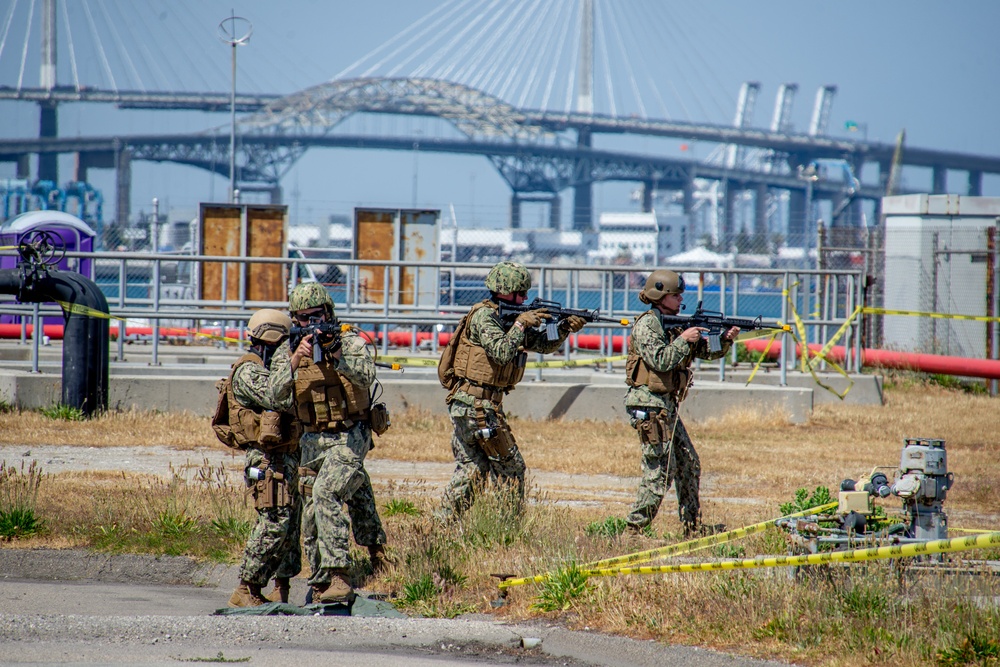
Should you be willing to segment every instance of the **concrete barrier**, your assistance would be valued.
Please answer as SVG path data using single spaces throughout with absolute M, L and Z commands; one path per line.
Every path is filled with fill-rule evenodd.
M 623 403 L 624 384 L 598 383 L 538 382 L 524 381 L 504 401 L 509 415 L 528 419 L 603 420 L 626 420 Z M 168 412 L 187 412 L 207 418 L 214 409 L 217 395 L 215 387 L 218 376 L 193 375 L 181 376 L 116 375 L 111 376 L 109 390 L 109 408 L 115 410 L 141 409 Z M 731 410 L 754 410 L 785 415 L 792 423 L 805 423 L 813 410 L 813 391 L 800 387 L 743 386 L 716 382 L 701 382 L 694 387 L 682 407 L 682 417 L 695 421 L 721 416 Z M 0 400 L 25 409 L 35 409 L 52 406 L 60 401 L 60 379 L 57 375 L 0 369 Z M 446 393 L 435 380 L 382 377 L 383 399 L 393 412 L 413 407 L 444 415 Z

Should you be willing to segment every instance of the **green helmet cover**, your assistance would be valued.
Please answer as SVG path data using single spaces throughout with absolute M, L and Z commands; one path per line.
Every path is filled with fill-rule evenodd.
M 499 294 L 508 294 L 521 291 L 528 291 L 531 287 L 531 276 L 527 269 L 521 264 L 510 261 L 503 261 L 493 267 L 485 279 L 485 286 L 492 292 Z
M 331 318 L 334 314 L 334 304 L 330 295 L 324 286 L 316 282 L 305 282 L 295 286 L 290 295 L 289 300 L 289 309 L 292 314 L 297 312 L 321 306 L 327 307 Z

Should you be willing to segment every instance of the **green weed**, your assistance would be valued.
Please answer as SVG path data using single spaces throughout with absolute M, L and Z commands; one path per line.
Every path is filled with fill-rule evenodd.
M 41 469 L 34 460 L 26 469 L 23 460 L 19 469 L 0 461 L 0 538 L 11 539 L 28 536 L 40 532 L 44 524 L 37 514 L 37 503 L 38 493 L 43 477 Z
M 580 598 L 587 590 L 587 578 L 574 562 L 551 574 L 549 578 L 541 583 L 537 599 L 532 608 L 544 612 L 568 610 L 576 599 Z
M 47 408 L 43 408 L 39 410 L 42 415 L 50 419 L 68 421 L 83 421 L 85 416 L 82 410 L 78 408 L 61 404 L 57 404 Z
M 833 501 L 828 488 L 820 486 L 816 488 L 812 495 L 804 488 L 797 489 L 795 493 L 795 500 L 792 502 L 780 504 L 780 511 L 782 515 L 786 515 L 806 510 L 821 505 L 829 503 Z
M 405 499 L 392 498 L 383 504 L 383 516 L 387 517 L 398 516 L 420 516 L 422 513 L 413 502 Z
M 938 665 L 942 666 L 977 665 L 987 666 L 1000 664 L 1000 640 L 981 635 L 978 631 L 974 630 L 965 634 L 956 647 L 941 649 L 936 654 Z
M 610 538 L 618 537 L 624 533 L 628 525 L 624 518 L 616 517 L 608 517 L 602 521 L 594 522 L 587 525 L 584 530 L 586 535 Z

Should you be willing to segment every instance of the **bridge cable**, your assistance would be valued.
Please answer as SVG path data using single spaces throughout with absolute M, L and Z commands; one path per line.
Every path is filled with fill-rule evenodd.
M 120 92 L 109 64 L 102 41 L 95 25 L 93 16 L 90 9 L 89 0 L 83 0 L 83 6 L 85 15 L 96 45 L 101 62 L 110 81 L 111 87 L 115 93 Z
M 2 56 L 9 33 L 12 22 L 14 12 L 18 4 L 18 0 L 14 0 L 9 7 L 9 10 L 5 19 L 2 37 L 0 37 L 0 61 L 2 61 Z
M 125 46 L 117 29 L 114 23 L 108 15 L 107 8 L 105 3 L 99 3 L 98 6 L 105 19 L 108 29 L 112 36 L 114 45 L 118 50 L 120 56 L 124 61 L 126 65 L 132 72 L 138 85 L 138 89 L 142 92 L 146 93 L 146 88 L 142 81 L 142 77 L 136 69 L 129 53 L 129 49 Z M 130 34 L 134 32 L 129 21 L 129 28 Z
M 564 106 L 564 110 L 568 113 L 574 111 L 573 97 L 573 93 L 576 83 L 576 67 L 574 60 L 569 68 L 569 75 L 567 78 L 566 96 Z M 581 48 L 579 31 L 574 30 L 569 54 L 577 54 Z M 581 10 L 577 9 L 572 15 L 574 18 L 573 24 L 576 24 L 580 19 L 579 14 Z M 579 9 L 579 3 L 576 3 Z
M 471 6 L 468 12 L 471 16 L 470 20 L 465 20 L 466 14 L 459 18 L 465 27 L 451 41 L 456 41 L 462 38 L 472 29 L 478 28 L 477 32 L 468 39 L 460 51 L 463 55 L 478 47 L 465 61 L 464 69 L 474 71 L 482 71 L 483 67 L 481 60 L 483 51 L 493 52 L 496 56 L 494 63 L 501 57 L 493 45 L 504 34 L 502 27 L 494 30 L 490 33 L 488 39 L 483 39 L 500 17 L 500 12 L 479 11 L 478 6 Z M 450 45 L 444 45 L 428 60 L 417 70 L 420 72 L 429 71 L 447 52 Z M 456 75 L 456 80 L 461 81 L 466 80 L 466 74 Z M 496 0 L 491 4 L 496 5 Z
M 231 76 L 231 68 L 219 64 L 224 60 L 217 58 L 204 58 L 198 62 L 194 61 L 187 49 L 176 49 L 181 52 L 192 70 L 197 72 L 206 90 L 211 91 L 215 88 L 204 75 L 205 65 L 210 63 L 212 71 L 220 76 L 223 81 L 230 82 Z M 198 15 L 190 7 L 186 0 L 179 3 L 181 8 L 188 16 L 193 25 L 201 25 Z M 183 44 L 190 41 L 190 35 L 186 34 L 183 23 L 178 21 L 182 34 L 177 36 L 172 36 L 171 41 L 176 44 Z M 241 81 L 249 80 L 240 76 L 239 63 L 237 74 Z
M 137 44 L 143 64 L 152 71 L 154 82 L 164 90 L 170 89 L 173 85 L 170 79 L 160 67 L 159 59 L 154 57 L 149 49 L 149 40 L 145 39 L 138 39 Z M 138 17 L 142 24 L 141 27 L 144 35 L 152 35 L 156 34 L 147 21 L 146 12 L 137 12 Z M 183 78 L 171 67 L 171 58 L 161 58 L 170 68 L 176 81 L 183 81 Z
M 77 62 L 72 31 L 71 25 L 69 19 L 67 7 L 65 1 L 59 4 L 62 12 L 63 20 L 67 36 L 68 46 L 70 54 L 70 62 L 73 81 L 74 86 L 77 91 L 81 91 L 81 85 L 77 66 Z
M 353 63 L 333 76 L 329 81 L 336 81 L 348 75 L 367 61 L 374 59 L 377 54 L 389 47 L 395 45 L 395 49 L 384 58 L 370 67 L 358 76 L 363 77 L 371 76 L 384 63 L 386 58 L 391 58 L 401 51 L 407 48 L 416 40 L 438 25 L 442 19 L 446 18 L 456 11 L 467 0 L 448 0 L 438 7 L 357 60 Z M 436 14 L 443 11 L 451 5 L 458 3 L 459 7 L 453 7 L 447 10 L 444 15 L 405 41 L 400 41 L 404 36 L 418 28 Z
M 517 37 L 514 41 L 515 47 L 520 46 L 519 53 L 508 69 L 506 80 L 499 90 L 498 95 L 501 99 L 508 99 L 508 94 L 515 82 L 523 82 L 521 97 L 525 96 L 523 90 L 531 87 L 531 78 L 524 82 L 521 75 L 532 44 L 536 43 L 535 38 L 542 23 L 540 17 L 536 17 L 534 12 L 540 4 L 536 1 L 533 7 L 524 13 L 518 24 L 515 28 L 514 33 Z M 517 97 L 516 93 L 510 92 L 511 97 Z M 527 23 L 527 33 L 522 32 L 525 28 Z
M 464 26 L 461 31 L 451 36 L 451 41 L 459 40 L 478 23 L 485 18 L 482 14 L 474 11 L 474 6 L 459 17 L 458 23 Z M 434 44 L 433 40 L 427 40 L 419 49 L 415 49 L 405 58 L 390 70 L 389 75 L 397 75 L 419 55 L 425 53 L 429 53 Z M 426 58 L 435 59 L 439 59 L 442 54 L 446 53 L 449 47 L 446 43 Z M 425 58 L 424 64 L 417 66 L 417 71 L 423 72 L 428 63 Z M 445 26 L 446 31 L 452 31 L 455 26 Z
M 557 71 L 557 65 L 562 56 L 566 37 L 569 31 L 564 30 L 560 30 L 558 42 L 553 52 L 552 64 L 550 68 L 548 82 L 539 108 L 543 110 L 547 108 L 555 82 L 555 78 Z M 553 22 L 553 28 L 564 23 L 558 19 Z
M 470 79 L 465 80 L 471 87 L 483 90 L 496 90 L 490 83 L 494 77 L 497 70 L 506 57 L 509 50 L 512 32 L 508 29 L 515 15 L 514 12 L 507 13 L 502 24 L 497 27 L 489 39 L 485 41 L 480 41 L 481 34 L 493 25 L 500 16 L 500 12 L 491 12 L 496 15 L 482 27 L 474 40 L 479 44 L 479 48 L 475 55 L 465 67 L 473 72 L 478 72 Z M 494 0 L 489 8 L 482 11 L 481 15 L 487 14 L 498 3 Z M 506 38 L 505 42 L 499 41 Z
M 665 23 L 679 36 L 678 42 L 685 42 L 689 47 L 681 50 L 681 52 L 692 66 L 692 71 L 696 70 L 695 64 L 700 63 L 702 68 L 715 83 L 727 99 L 730 106 L 734 106 L 734 99 L 726 90 L 724 84 L 719 80 L 715 71 L 705 60 L 699 47 L 690 39 L 690 35 L 685 30 L 676 30 L 678 23 L 670 20 L 669 9 L 662 4 L 657 7 L 666 17 Z M 724 105 L 720 103 L 712 87 L 706 87 L 707 93 L 710 100 L 720 112 L 724 119 L 729 113 Z M 706 120 L 712 117 L 703 106 L 702 111 Z M 690 53 L 696 58 L 693 62 L 689 57 Z
M 632 66 L 631 60 L 625 48 L 614 10 L 609 12 L 610 23 L 620 51 L 623 57 L 624 63 L 639 110 L 641 118 L 646 119 L 648 116 L 639 90 L 637 81 Z
M 604 9 L 602 11 L 603 3 L 597 3 L 594 5 L 595 11 L 595 18 L 594 22 L 595 30 L 595 39 L 596 45 L 603 57 L 602 60 L 606 76 L 605 82 L 609 99 L 610 114 L 613 116 L 618 116 L 613 86 L 613 78 L 610 66 L 610 61 L 607 46 L 607 37 L 605 32 Z
M 35 3 L 35 0 L 31 0 L 27 24 L 25 31 L 25 38 L 22 50 L 22 55 L 18 80 L 17 89 L 20 90 L 23 85 L 24 69 L 25 71 L 27 56 L 27 51 L 32 28 Z
M 479 68 L 479 59 L 478 52 L 473 53 L 473 49 L 478 46 L 480 50 L 490 49 L 499 35 L 499 31 L 494 31 L 486 41 L 480 39 L 488 26 L 488 23 L 473 39 L 465 40 L 465 43 L 454 56 L 453 63 L 440 73 L 440 79 L 456 81 L 466 81 L 473 71 Z
M 518 99 L 516 106 L 523 109 L 526 105 L 534 104 L 528 100 L 534 100 L 537 96 L 537 90 L 543 80 L 539 75 L 539 71 L 544 63 L 548 60 L 549 51 L 548 46 L 553 43 L 553 33 L 558 22 L 548 16 L 557 8 L 557 3 L 548 3 L 544 12 L 538 21 L 538 25 L 546 24 L 548 28 L 544 36 L 540 41 L 543 46 L 533 63 L 529 76 L 529 85 L 524 88 L 521 95 Z

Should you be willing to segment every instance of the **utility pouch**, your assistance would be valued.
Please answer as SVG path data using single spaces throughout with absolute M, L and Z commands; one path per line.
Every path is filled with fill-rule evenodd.
M 383 403 L 376 403 L 371 407 L 370 414 L 370 424 L 372 432 L 379 436 L 385 433 L 391 425 L 390 415 L 386 405 Z
M 255 509 L 259 510 L 280 507 L 286 507 L 292 505 L 292 496 L 285 477 L 282 473 L 276 473 L 269 468 L 264 471 L 264 478 L 255 481 L 252 490 Z
M 259 431 L 258 442 L 265 447 L 276 445 L 282 441 L 281 424 L 281 413 L 269 410 L 261 413 Z
M 491 458 L 504 458 L 508 456 L 514 444 L 513 436 L 505 422 L 494 427 L 488 423 L 483 406 L 483 399 L 475 399 L 474 405 L 477 428 L 475 435 L 483 451 Z
M 652 414 L 645 419 L 641 420 L 636 423 L 636 428 L 639 434 L 642 444 L 653 444 L 661 442 L 663 435 L 661 425 L 657 414 Z
M 299 477 L 299 492 L 305 497 L 312 497 L 312 490 L 317 474 L 317 472 L 309 468 L 303 467 L 298 467 Z

